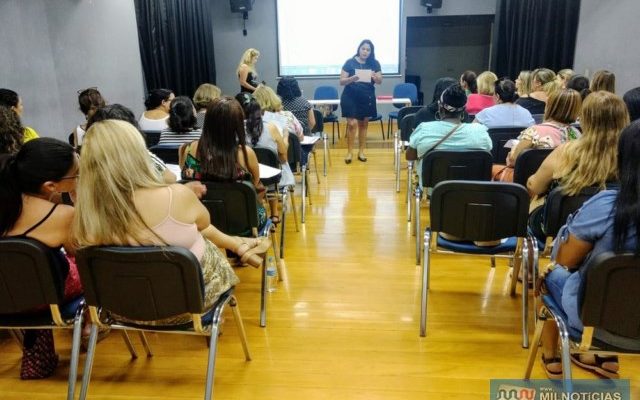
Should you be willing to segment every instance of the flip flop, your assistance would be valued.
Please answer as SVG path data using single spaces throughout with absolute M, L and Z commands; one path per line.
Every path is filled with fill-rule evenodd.
M 558 357 L 554 357 L 550 359 L 545 359 L 543 353 L 541 359 L 543 369 L 549 379 L 554 380 L 559 380 L 563 378 L 562 367 L 562 360 Z M 560 364 L 560 372 L 553 372 L 548 368 L 553 364 Z
M 581 360 L 581 355 L 589 355 L 587 354 L 581 354 L 577 353 L 575 354 L 571 354 L 571 359 L 573 363 L 584 369 L 588 370 L 606 378 L 613 379 L 618 379 L 619 377 L 618 370 L 619 368 L 617 356 L 609 356 L 603 357 L 593 354 L 594 358 L 594 363 L 589 363 L 582 359 Z

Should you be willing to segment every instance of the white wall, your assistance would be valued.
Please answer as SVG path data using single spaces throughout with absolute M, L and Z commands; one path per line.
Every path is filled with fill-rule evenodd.
M 615 73 L 617 94 L 622 95 L 629 89 L 640 86 L 640 76 L 637 69 L 640 64 L 640 53 L 637 41 L 640 36 L 640 25 L 637 20 L 640 15 L 640 0 L 620 0 L 612 1 L 590 0 L 582 0 L 575 55 L 574 69 L 579 73 L 592 76 L 595 71 L 602 69 L 606 69 Z

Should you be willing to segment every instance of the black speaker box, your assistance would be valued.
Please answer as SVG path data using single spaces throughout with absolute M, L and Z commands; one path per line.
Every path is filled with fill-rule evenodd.
M 232 13 L 233 12 L 244 12 L 251 11 L 252 7 L 252 0 L 230 0 L 230 5 Z
M 429 6 L 433 8 L 441 8 L 442 6 L 442 0 L 421 0 L 421 5 L 427 7 L 425 6 Z

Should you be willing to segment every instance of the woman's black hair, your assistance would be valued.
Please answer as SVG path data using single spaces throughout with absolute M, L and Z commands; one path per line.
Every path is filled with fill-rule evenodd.
M 443 118 L 459 117 L 464 112 L 467 99 L 466 91 L 457 83 L 445 89 L 445 90 L 442 94 L 439 103 L 440 112 Z
M 444 78 L 439 78 L 436 82 L 434 89 L 432 100 L 432 104 L 437 104 L 442 94 L 446 89 L 455 84 L 459 82 L 453 78 L 449 77 L 442 77 Z
M 636 243 L 634 252 L 636 256 L 640 256 L 640 121 L 637 121 L 626 127 L 621 133 L 618 144 L 618 166 L 620 185 L 614 208 L 615 212 L 613 225 L 615 250 L 618 251 L 624 250 L 624 245 L 630 232 L 628 228 L 633 227 L 636 233 Z
M 371 51 L 367 61 L 371 60 L 374 61 L 376 60 L 375 53 L 375 49 L 373 44 L 371 40 L 367 39 L 363 39 L 360 43 L 357 48 L 356 53 L 354 56 L 355 57 L 359 55 L 359 51 L 361 47 L 365 44 L 369 44 Z
M 4 88 L 0 88 L 0 105 L 11 108 L 12 107 L 17 107 L 19 102 L 19 98 L 18 94 L 14 91 L 9 89 Z
M 171 131 L 176 132 L 188 132 L 193 130 L 197 122 L 193 103 L 191 99 L 185 96 L 178 96 L 172 100 L 169 113 L 168 125 Z
M 590 88 L 589 90 L 590 84 L 589 79 L 584 76 L 579 74 L 575 74 L 568 80 L 566 84 L 566 88 L 575 90 L 580 93 L 583 101 L 587 95 L 591 93 Z
M 155 89 L 150 91 L 144 104 L 147 110 L 151 110 L 156 108 L 161 105 L 163 101 L 167 101 L 173 92 L 168 89 Z
M 0 105 L 0 154 L 13 154 L 17 153 L 23 143 L 24 135 L 24 128 L 21 124 L 19 116 L 10 108 L 2 105 Z
M 235 98 L 241 105 L 243 109 L 245 121 L 245 132 L 250 137 L 252 146 L 256 145 L 263 131 L 263 124 L 260 105 L 250 93 L 244 92 L 236 94 Z
M 495 82 L 495 92 L 503 103 L 513 103 L 518 98 L 517 94 L 517 90 L 514 82 L 507 78 L 502 78 Z
M 628 109 L 631 121 L 636 121 L 634 120 L 640 119 L 640 86 L 635 88 L 631 89 L 624 94 L 623 99 Z
M 22 194 L 28 194 L 35 195 L 39 193 L 43 184 L 48 181 L 58 181 L 65 176 L 73 166 L 75 161 L 74 148 L 69 144 L 53 138 L 38 138 L 25 143 L 16 155 L 0 155 L 0 206 L 0 236 L 4 236 L 15 224 L 22 212 Z
M 101 94 L 95 87 L 85 89 L 79 92 L 78 97 L 78 101 L 80 110 L 86 117 L 92 109 L 95 110 L 101 107 L 104 107 L 106 103 Z
M 289 100 L 295 98 L 303 96 L 298 83 L 298 82 L 293 76 L 289 76 L 282 77 L 277 86 L 277 94 L 284 100 Z
M 97 109 L 95 113 L 90 117 L 87 123 L 86 129 L 88 130 L 92 124 L 102 121 L 110 119 L 115 120 L 120 120 L 128 122 L 139 130 L 138 123 L 133 112 L 128 108 L 120 104 L 114 103 Z
M 471 93 L 477 93 L 477 76 L 475 72 L 470 70 L 464 71 L 460 79 L 466 83 Z

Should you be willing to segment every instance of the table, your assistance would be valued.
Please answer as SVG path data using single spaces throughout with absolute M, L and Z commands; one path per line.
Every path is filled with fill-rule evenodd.
M 281 170 L 276 168 L 271 167 L 263 164 L 259 164 L 259 170 L 260 178 L 263 179 L 273 178 L 274 177 L 281 174 Z M 180 179 L 181 175 L 181 170 L 179 165 L 175 164 L 166 164 L 167 168 L 173 173 Z
M 411 98 L 376 98 L 376 104 L 403 104 L 407 106 L 411 105 Z M 315 106 L 318 105 L 340 105 L 340 99 L 328 99 L 318 100 L 314 99 L 312 100 L 308 100 L 310 104 Z

